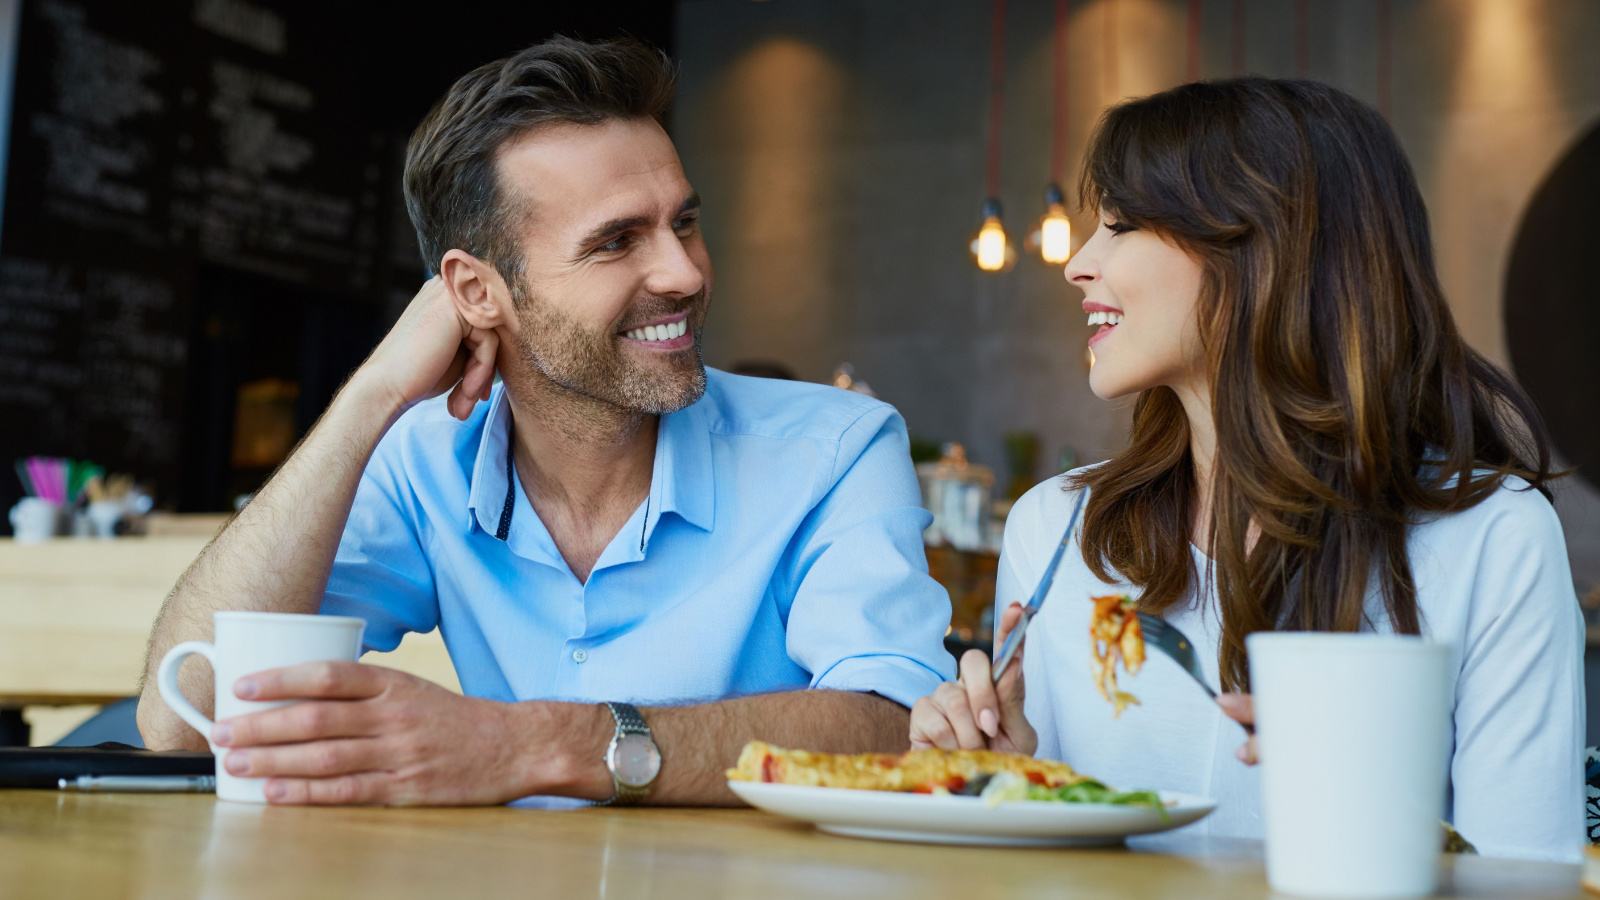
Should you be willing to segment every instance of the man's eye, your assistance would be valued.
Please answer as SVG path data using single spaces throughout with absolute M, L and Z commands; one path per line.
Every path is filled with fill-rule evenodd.
M 698 227 L 698 217 L 681 219 L 674 223 L 674 231 L 681 236 L 686 236 L 693 233 Z
M 597 252 L 608 253 L 624 251 L 629 246 L 630 240 L 629 236 L 623 235 L 615 238 L 595 248 Z

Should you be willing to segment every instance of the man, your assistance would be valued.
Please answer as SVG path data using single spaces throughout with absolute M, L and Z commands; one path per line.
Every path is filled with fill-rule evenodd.
M 313 664 L 259 673 L 232 686 L 241 699 L 307 702 L 218 723 L 213 736 L 233 774 L 267 778 L 267 798 L 278 803 L 473 804 L 552 793 L 603 802 L 732 803 L 722 773 L 749 739 L 836 752 L 904 749 L 910 704 L 955 674 L 943 644 L 949 600 L 927 574 L 919 535 L 924 524 L 902 422 L 890 407 L 848 391 L 707 372 L 699 355 L 713 272 L 698 227 L 699 203 L 658 120 L 672 96 L 671 64 L 636 41 L 592 45 L 559 38 L 479 69 L 460 80 L 420 126 L 408 150 L 404 188 L 432 279 L 278 472 L 181 579 L 154 627 L 149 666 L 179 641 L 209 636 L 211 612 L 223 609 L 362 615 L 368 647 L 391 650 L 406 632 L 441 628 L 467 697 L 396 671 L 350 663 Z M 205 747 L 161 701 L 148 666 L 138 720 L 149 747 Z M 180 679 L 192 700 L 211 698 L 210 671 L 195 663 Z

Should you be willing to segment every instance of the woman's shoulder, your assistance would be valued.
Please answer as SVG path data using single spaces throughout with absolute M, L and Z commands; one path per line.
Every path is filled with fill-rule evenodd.
M 1072 478 L 1094 467 L 1085 466 L 1048 478 L 1029 489 L 1013 505 L 1006 522 L 1008 533 L 1014 526 L 1028 533 L 1036 531 L 1050 533 L 1052 540 L 1058 540 L 1082 490 L 1073 486 Z
M 1028 490 L 1014 503 L 1006 519 L 1002 552 L 1019 571 L 1031 569 L 1036 561 L 1041 566 L 1060 539 L 1082 490 L 1073 486 L 1071 478 L 1090 467 L 1083 467 L 1046 479 Z
M 1510 477 L 1476 505 L 1453 512 L 1434 515 L 1413 528 L 1408 540 L 1408 553 L 1425 618 L 1448 631 L 1453 620 L 1470 633 L 1520 615 L 1548 623 L 1576 622 L 1577 606 L 1563 529 L 1550 501 L 1521 478 Z
M 1560 522 L 1552 504 L 1544 495 L 1522 478 L 1511 475 L 1505 477 L 1497 488 L 1474 506 L 1452 512 L 1428 514 L 1419 521 L 1413 531 L 1412 540 L 1439 546 L 1452 546 L 1463 549 L 1482 545 L 1485 541 L 1521 549 L 1552 544 L 1564 548 L 1564 538 Z

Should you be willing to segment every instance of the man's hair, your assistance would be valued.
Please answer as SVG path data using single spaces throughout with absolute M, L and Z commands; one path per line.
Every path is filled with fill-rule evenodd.
M 615 119 L 661 119 L 674 96 L 674 67 L 666 55 L 630 37 L 593 44 L 559 36 L 480 67 L 458 80 L 425 117 L 411 137 L 406 156 L 403 184 L 407 210 L 418 235 L 424 265 L 438 273 L 443 254 L 456 247 L 491 263 L 518 295 L 524 256 L 515 230 L 527 211 L 518 198 L 505 196 L 498 185 L 495 155 L 504 144 L 532 130 L 561 124 L 596 125 Z

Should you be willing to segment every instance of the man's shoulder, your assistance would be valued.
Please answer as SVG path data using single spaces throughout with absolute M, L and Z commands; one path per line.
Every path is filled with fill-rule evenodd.
M 373 460 L 401 470 L 411 469 L 421 465 L 433 470 L 447 458 L 470 465 L 476 456 L 490 410 L 501 401 L 502 385 L 496 384 L 488 401 L 477 403 L 465 421 L 456 418 L 449 410 L 447 404 L 448 394 L 420 402 L 403 413 L 387 431 L 374 453 Z
M 716 434 L 791 439 L 838 441 L 851 429 L 864 421 L 877 425 L 898 414 L 889 404 L 855 392 L 813 383 L 736 375 L 708 368 L 706 394 L 703 403 L 709 429 Z

